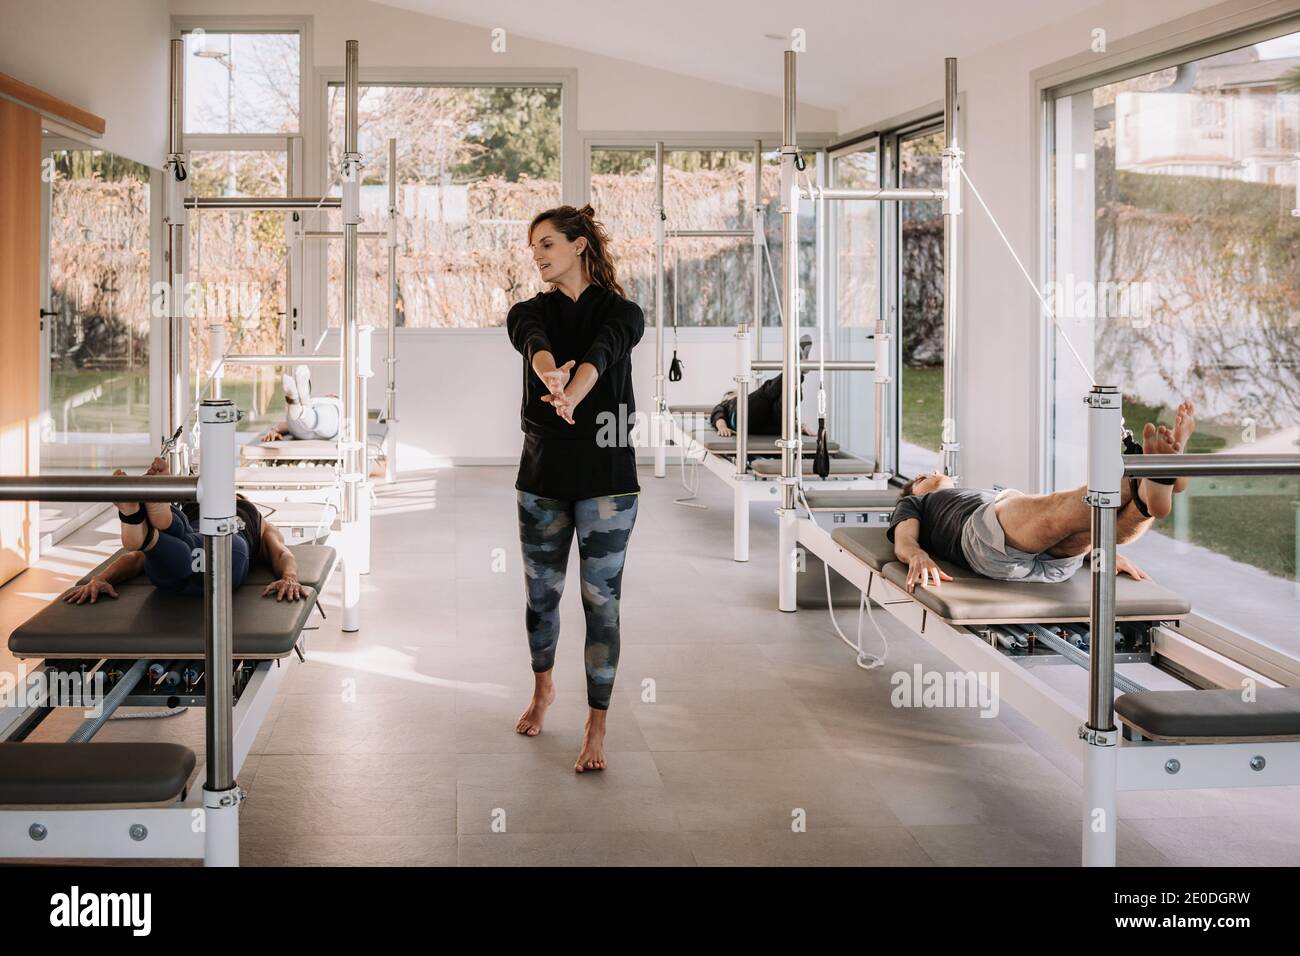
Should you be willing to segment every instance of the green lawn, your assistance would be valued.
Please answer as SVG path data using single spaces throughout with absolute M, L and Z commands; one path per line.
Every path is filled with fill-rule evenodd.
M 940 450 L 942 435 L 943 405 L 943 367 L 906 367 L 902 368 L 901 415 L 902 440 L 936 452 Z

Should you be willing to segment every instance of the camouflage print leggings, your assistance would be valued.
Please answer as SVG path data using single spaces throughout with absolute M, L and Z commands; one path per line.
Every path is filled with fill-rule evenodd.
M 586 622 L 585 664 L 590 708 L 608 710 L 620 652 L 619 613 L 622 574 L 628 541 L 636 518 L 638 498 L 635 494 L 598 497 L 573 501 L 545 498 L 518 490 L 518 510 L 527 600 L 526 623 L 534 673 L 552 669 L 560 630 L 560 604 L 573 534 L 576 526 L 580 559 L 581 592 Z

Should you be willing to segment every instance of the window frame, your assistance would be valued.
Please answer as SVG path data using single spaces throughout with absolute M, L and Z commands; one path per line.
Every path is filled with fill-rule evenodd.
M 366 67 L 363 50 L 358 86 L 416 85 L 452 87 L 517 86 L 550 86 L 560 88 L 561 203 L 572 203 L 583 191 L 579 177 L 582 163 L 577 162 L 578 151 L 577 110 L 578 70 L 569 68 L 508 68 Z M 345 77 L 344 67 L 330 67 L 314 70 L 315 101 L 312 114 L 312 128 L 305 141 L 312 145 L 305 176 L 312 195 L 319 195 L 328 184 L 328 176 L 329 86 L 343 84 Z M 324 243 L 316 243 L 304 251 L 304 303 L 308 340 L 317 343 L 337 334 L 337 328 L 328 325 L 326 284 L 328 276 Z M 500 336 L 500 327 L 474 328 L 422 328 L 402 326 L 396 330 L 397 336 Z M 324 228 L 309 219 L 308 228 Z

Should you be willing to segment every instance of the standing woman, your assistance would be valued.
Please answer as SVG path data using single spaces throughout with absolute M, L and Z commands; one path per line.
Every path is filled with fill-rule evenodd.
M 506 323 L 511 342 L 523 357 L 522 426 L 524 441 L 516 486 L 527 601 L 526 623 L 535 681 L 533 698 L 514 728 L 521 734 L 534 737 L 542 731 L 545 713 L 555 696 L 552 672 L 560 626 L 559 608 L 573 534 L 577 533 L 586 630 L 585 659 L 589 713 L 575 771 L 603 770 L 606 719 L 619 658 L 619 604 L 626 547 L 636 518 L 639 488 L 634 448 L 628 436 L 635 412 L 630 353 L 645 331 L 641 308 L 625 298 L 608 253 L 608 237 L 589 204 L 580 209 L 565 205 L 539 213 L 529 226 L 528 242 L 541 277 L 552 288 L 512 307 Z

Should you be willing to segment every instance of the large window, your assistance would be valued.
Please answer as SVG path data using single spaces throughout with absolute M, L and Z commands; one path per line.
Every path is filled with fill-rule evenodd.
M 477 328 L 503 325 L 509 305 L 542 289 L 527 246 L 526 227 L 536 213 L 561 203 L 561 87 L 553 85 L 470 86 L 362 85 L 359 95 L 359 148 L 364 158 L 361 200 L 364 232 L 386 229 L 388 202 L 387 140 L 396 138 L 399 222 L 398 287 L 398 323 L 408 328 Z M 382 242 L 362 240 L 358 260 L 360 320 L 364 324 L 388 326 L 387 253 Z M 341 84 L 329 86 L 328 178 L 336 195 L 344 142 L 344 98 Z M 330 324 L 337 325 L 341 314 L 343 252 L 341 243 L 330 243 L 328 296 Z M 330 213 L 330 229 L 340 229 L 339 213 Z
M 1112 77 L 1097 86 L 1059 91 L 1052 99 L 1054 149 L 1052 291 L 1066 332 L 1099 382 L 1123 389 L 1126 425 L 1139 433 L 1145 421 L 1169 424 L 1180 400 L 1196 402 L 1198 426 L 1188 452 L 1295 453 L 1300 432 L 1300 218 L 1296 218 L 1295 156 L 1300 145 L 1300 32 L 1136 75 Z M 1175 512 L 1129 551 L 1156 579 L 1193 598 L 1195 612 L 1298 656 L 1300 631 L 1296 623 L 1296 527 L 1300 520 L 1300 479 L 1256 479 L 1193 479 L 1188 492 L 1175 496 Z M 1085 481 L 1086 428 L 1081 400 L 1088 382 L 1057 332 L 1054 351 L 1053 479 L 1058 489 Z
M 191 189 L 195 196 L 283 196 L 302 181 L 295 148 L 301 123 L 302 43 L 298 31 L 207 31 L 197 28 L 182 32 L 185 45 L 185 125 Z M 205 210 L 189 216 L 188 305 L 190 309 L 189 340 L 192 403 L 207 393 L 211 363 L 208 332 L 212 325 L 224 326 L 227 352 L 284 353 L 305 343 L 300 319 L 289 318 L 288 291 L 290 280 L 284 213 Z M 223 392 L 245 411 L 240 430 L 260 431 L 283 417 L 282 368 L 231 366 L 223 369 Z
M 939 468 L 943 420 L 944 311 L 943 218 L 939 202 L 909 201 L 898 204 L 900 378 L 899 391 L 900 414 L 899 473 L 909 477 Z M 898 185 L 905 188 L 941 188 L 944 135 L 942 125 L 904 134 L 896 140 Z
M 835 289 L 832 299 L 833 354 L 834 358 L 876 360 L 875 326 L 881 315 L 880 277 L 881 203 L 852 201 L 826 204 L 835 255 L 833 266 Z M 853 453 L 869 458 L 874 454 L 876 426 L 874 374 L 854 372 L 832 376 L 828 386 L 835 401 L 831 418 L 833 437 Z M 831 186 L 838 188 L 863 189 L 880 185 L 879 153 L 875 139 L 831 153 Z
M 655 283 L 655 174 L 653 147 L 599 146 L 591 149 L 591 199 L 598 216 L 609 228 L 622 280 L 629 295 L 651 315 Z M 751 238 L 681 237 L 669 239 L 666 252 L 665 292 L 666 324 L 680 327 L 730 327 L 753 321 L 753 251 Z M 685 147 L 669 147 L 664 150 L 664 208 L 668 230 L 750 229 L 754 218 L 754 149 Z M 763 152 L 761 194 L 770 262 L 763 265 L 763 325 L 779 327 L 782 243 L 779 207 L 780 159 L 776 151 Z M 813 324 L 816 315 L 814 227 L 811 204 L 804 204 L 799 221 L 804 299 L 802 325 Z M 810 153 L 807 176 L 813 178 L 814 158 Z

